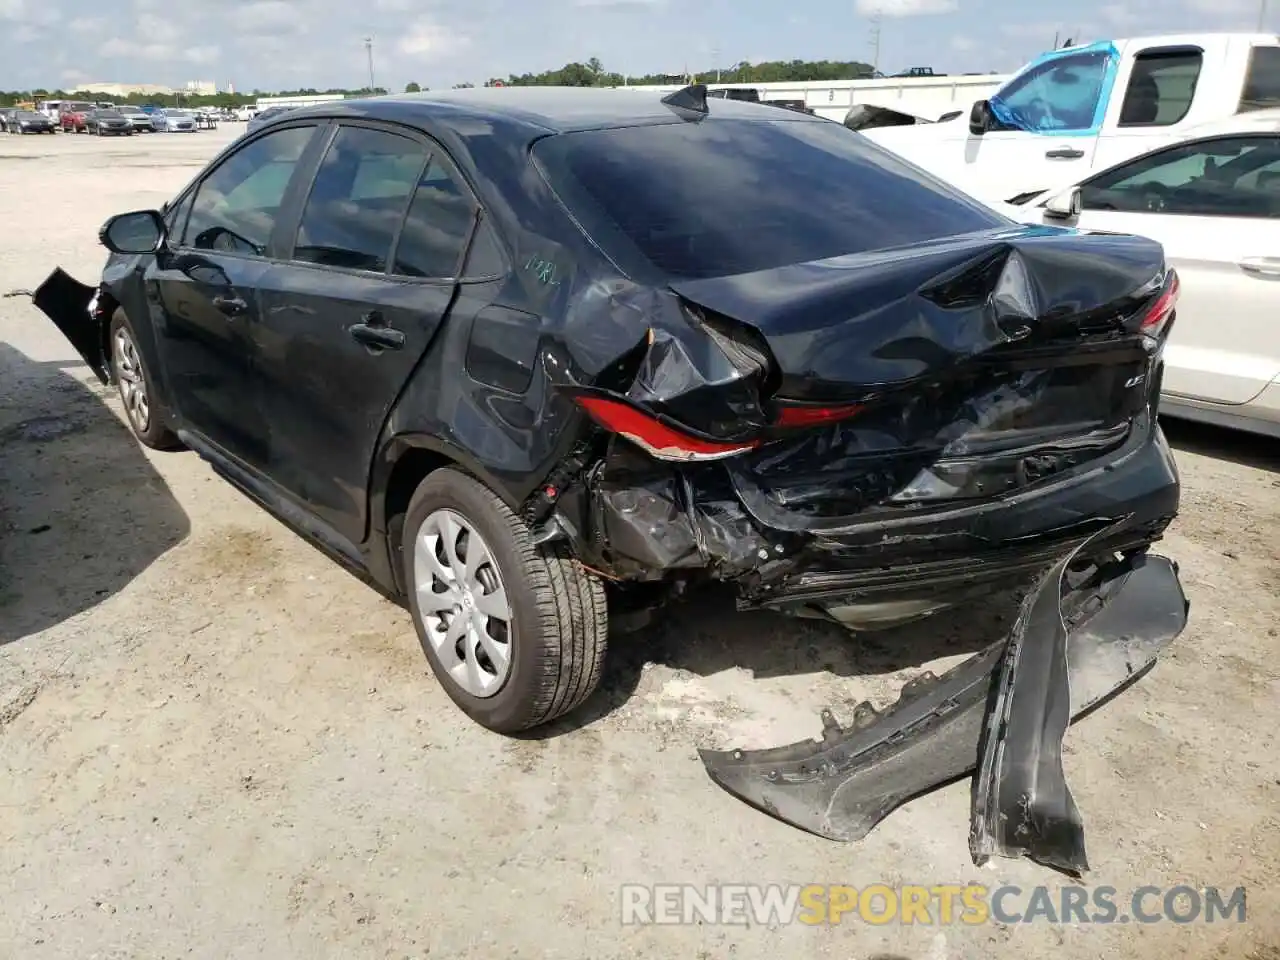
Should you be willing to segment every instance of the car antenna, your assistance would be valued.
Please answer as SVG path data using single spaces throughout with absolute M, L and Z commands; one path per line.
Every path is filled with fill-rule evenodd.
M 694 83 L 683 88 L 662 98 L 661 102 L 675 110 L 695 113 L 701 116 L 709 115 L 707 100 L 708 89 L 704 83 Z

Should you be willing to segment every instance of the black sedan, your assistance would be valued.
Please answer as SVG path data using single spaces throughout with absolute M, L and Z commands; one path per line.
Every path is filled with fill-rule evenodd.
M 8 132 L 18 134 L 33 134 L 46 133 L 53 134 L 56 130 L 54 123 L 45 115 L 34 111 L 14 110 L 5 117 L 4 126 Z
M 105 382 L 115 381 L 137 438 L 152 448 L 190 447 L 254 499 L 408 606 L 431 669 L 454 701 L 480 724 L 508 733 L 543 724 L 580 706 L 600 681 L 611 608 L 630 611 L 710 579 L 733 584 L 741 604 L 872 630 L 1025 586 L 1030 611 L 968 670 L 976 679 L 944 702 L 982 711 L 995 688 L 1003 711 L 1040 710 L 1040 718 L 996 729 L 982 815 L 1003 823 L 1060 800 L 1050 762 L 1080 690 L 1126 681 L 1140 658 L 1132 645 L 1120 671 L 1100 667 L 1084 685 L 1062 665 L 1141 636 L 1146 657 L 1180 632 L 1186 610 L 1173 566 L 1145 553 L 1178 511 L 1180 482 L 1155 416 L 1163 351 L 1178 290 L 1159 245 L 1146 239 L 1016 225 L 834 122 L 760 105 L 712 99 L 697 85 L 663 98 L 632 90 L 505 88 L 330 103 L 286 112 L 230 146 L 163 210 L 119 214 L 100 233 L 111 254 L 99 285 L 85 286 L 56 270 L 34 296 Z M 797 823 L 806 818 L 776 792 L 805 787 L 737 752 L 712 772 L 729 789 Z M 961 775 L 976 755 L 979 725 L 951 729 Z M 904 709 L 886 720 L 911 732 L 884 741 L 901 750 L 940 725 L 906 724 Z M 1054 831 L 1057 859 L 1072 860 L 1073 830 Z M 1021 841 L 997 826 L 992 843 L 1004 853 Z
M 85 124 L 86 132 L 100 136 L 119 135 L 132 136 L 135 128 L 132 122 L 119 111 L 114 109 L 96 109 L 89 112 L 86 116 Z

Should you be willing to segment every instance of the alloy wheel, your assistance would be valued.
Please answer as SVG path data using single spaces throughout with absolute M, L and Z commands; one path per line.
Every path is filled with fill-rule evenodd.
M 472 697 L 487 698 L 499 692 L 511 672 L 513 617 L 499 569 L 486 542 L 472 524 L 453 510 L 441 509 L 429 514 L 421 526 L 414 545 L 414 587 L 428 637 L 439 663 L 456 685 Z
M 127 329 L 122 327 L 115 332 L 113 340 L 113 358 L 121 397 L 131 422 L 136 432 L 145 433 L 150 425 L 150 409 L 145 378 L 137 349 Z

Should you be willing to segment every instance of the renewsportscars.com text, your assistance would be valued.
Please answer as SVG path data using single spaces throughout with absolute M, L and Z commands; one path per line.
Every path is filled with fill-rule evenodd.
M 691 924 L 758 925 L 866 923 L 874 925 L 1029 924 L 1125 924 L 1245 922 L 1246 915 L 1246 888 L 1140 886 L 1124 894 L 1111 886 L 1020 887 L 1015 885 L 988 886 L 975 884 L 890 885 L 875 884 L 860 888 L 844 885 L 663 885 L 623 885 L 620 900 L 623 925 L 651 924 L 668 925 Z

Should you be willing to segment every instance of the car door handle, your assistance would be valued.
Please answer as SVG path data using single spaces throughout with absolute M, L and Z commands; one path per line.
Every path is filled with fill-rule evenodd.
M 1073 148 L 1057 148 L 1059 149 L 1050 150 L 1045 153 L 1045 157 L 1051 159 L 1078 159 L 1084 157 L 1084 151 Z
M 215 296 L 212 301 L 216 309 L 229 317 L 241 315 L 247 311 L 248 305 L 246 301 L 238 297 L 233 297 Z
M 1280 277 L 1280 258 L 1256 257 L 1246 258 L 1239 262 L 1241 269 L 1247 272 L 1268 277 Z
M 350 335 L 358 342 L 368 347 L 374 348 L 396 350 L 403 348 L 405 344 L 405 336 L 403 332 L 387 326 L 367 323 L 357 323 L 347 328 Z

